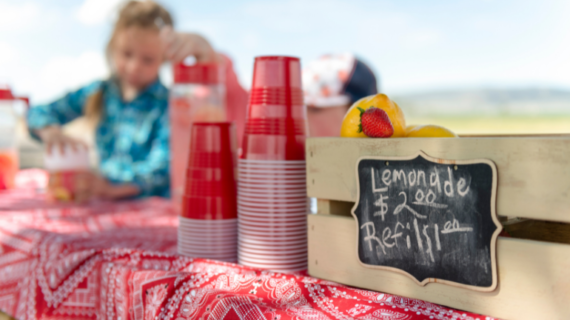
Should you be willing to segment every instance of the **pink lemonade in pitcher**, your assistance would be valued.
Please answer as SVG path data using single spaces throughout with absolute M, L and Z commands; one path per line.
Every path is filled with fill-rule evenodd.
M 0 150 L 0 190 L 2 190 L 14 188 L 14 183 L 16 174 L 18 171 L 18 159 L 17 152 L 12 150 Z
M 169 110 L 171 129 L 170 147 L 171 151 L 171 192 L 174 203 L 179 206 L 184 190 L 186 171 L 189 155 L 191 130 L 193 122 L 221 122 L 226 120 L 225 99 L 225 87 L 223 83 L 223 66 L 219 64 L 201 64 L 189 65 L 179 64 L 174 67 L 174 83 L 170 91 Z

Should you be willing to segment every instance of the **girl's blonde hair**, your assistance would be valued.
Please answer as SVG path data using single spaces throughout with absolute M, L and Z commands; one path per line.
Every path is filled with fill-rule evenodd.
M 173 20 L 169 12 L 159 4 L 151 0 L 139 1 L 130 0 L 121 8 L 110 39 L 105 50 L 107 61 L 110 63 L 113 44 L 118 33 L 130 27 L 137 27 L 159 31 L 160 26 L 173 26 Z M 99 90 L 88 98 L 85 107 L 85 114 L 87 118 L 95 123 L 100 119 L 102 113 L 103 101 L 103 91 Z

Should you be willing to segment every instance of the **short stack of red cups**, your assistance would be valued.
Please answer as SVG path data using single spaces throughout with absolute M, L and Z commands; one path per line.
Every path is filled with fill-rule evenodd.
M 178 252 L 182 255 L 232 262 L 237 262 L 237 207 L 236 176 L 237 144 L 235 127 L 231 122 L 203 123 L 197 122 L 192 125 L 190 148 L 187 171 L 185 190 L 182 200 L 182 207 L 178 232 Z
M 265 56 L 255 58 L 254 73 L 242 152 L 238 164 L 238 200 L 239 234 L 238 260 L 239 264 L 281 272 L 293 272 L 307 269 L 307 227 L 306 222 L 307 206 L 305 156 L 305 141 L 307 129 L 306 113 L 301 86 L 301 73 L 299 58 L 279 56 Z

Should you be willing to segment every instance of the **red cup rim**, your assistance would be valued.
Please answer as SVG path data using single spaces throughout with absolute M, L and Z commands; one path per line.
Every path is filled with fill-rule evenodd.
M 303 210 L 276 211 L 264 210 L 248 210 L 247 208 L 243 208 L 243 209 L 239 211 L 238 216 L 242 217 L 247 216 L 251 217 L 252 219 L 261 217 L 265 218 L 269 217 L 274 220 L 280 220 L 278 219 L 284 220 L 288 219 L 291 220 L 302 219 L 306 219 L 307 212 Z
M 243 188 L 239 190 L 239 192 L 238 196 L 248 195 L 246 196 L 250 197 L 261 196 L 266 198 L 269 197 L 276 199 L 291 197 L 299 197 L 304 196 L 302 197 L 308 198 L 306 194 L 306 192 L 276 193 L 269 193 L 261 194 L 253 190 L 249 189 L 243 189 Z M 253 191 L 255 192 L 249 192 L 251 191 L 249 190 Z
M 204 248 L 197 246 L 193 244 L 178 243 L 178 247 L 183 248 L 188 251 L 191 252 L 197 252 L 195 253 L 204 252 L 214 252 L 219 253 L 223 252 L 226 253 L 237 252 L 238 247 L 237 244 L 233 246 Z
M 257 233 L 271 237 L 278 234 L 288 234 L 297 233 L 308 230 L 306 224 L 299 224 L 297 225 L 291 225 L 283 226 L 275 225 L 271 227 L 267 226 L 268 227 L 258 227 L 246 225 L 240 225 L 238 231 L 239 235 L 245 235 L 252 234 L 252 232 Z
M 292 260 L 295 261 L 299 261 L 303 259 L 303 256 L 306 259 L 307 254 L 296 255 L 292 255 L 288 257 L 278 257 L 280 258 L 275 257 L 258 260 L 259 256 L 255 255 L 249 255 L 242 252 L 241 251 L 238 255 L 239 258 L 244 260 L 253 261 L 260 261 L 276 263 L 284 263 Z
M 195 254 L 207 253 L 218 254 L 232 254 L 236 252 L 237 252 L 238 248 L 237 246 L 231 248 L 227 247 L 213 248 L 196 249 L 196 245 L 182 244 L 181 244 L 177 246 L 186 252 L 191 252 Z
M 247 202 L 251 203 L 270 204 L 275 204 L 286 203 L 288 204 L 292 202 L 302 202 L 300 201 L 306 202 L 307 196 L 291 196 L 278 198 L 276 197 L 255 197 L 247 196 L 243 194 L 239 196 L 241 200 Z
M 257 216 L 261 216 L 266 217 L 270 215 L 275 218 L 279 218 L 283 216 L 283 215 L 287 215 L 287 218 L 297 218 L 302 219 L 299 217 L 303 216 L 306 220 L 307 210 L 267 210 L 259 209 L 261 210 L 254 209 L 242 208 L 238 210 L 238 217 L 244 215 Z
M 281 243 L 284 245 L 288 245 L 304 243 L 308 242 L 308 237 L 303 233 L 298 233 L 300 234 L 275 237 L 269 237 L 265 235 L 240 234 L 238 242 L 258 244 L 261 243 L 269 244 L 274 243 Z
M 200 220 L 202 219 L 195 219 L 179 216 L 180 220 L 179 219 L 180 224 L 190 224 L 203 227 L 204 226 L 221 226 L 232 225 L 238 222 L 237 218 L 225 219 L 212 220 L 208 219 Z M 182 220 L 182 219 L 186 219 L 187 220 Z M 192 221 L 187 221 L 190 220 Z
M 230 241 L 230 239 L 234 239 L 239 233 L 236 227 L 236 231 L 232 231 L 231 235 L 224 231 L 220 233 L 215 235 L 210 235 L 215 232 L 209 232 L 200 233 L 193 230 L 180 230 L 178 233 L 178 239 L 185 240 L 197 239 L 203 242 L 207 241 L 216 242 Z
M 217 258 L 232 257 L 236 257 L 238 256 L 237 251 L 233 252 L 196 252 L 182 248 L 178 248 L 178 252 L 188 255 L 197 256 L 207 258 L 211 258 L 215 259 Z
M 251 218 L 249 219 L 246 218 L 241 221 L 245 224 L 254 225 L 272 225 L 276 224 L 295 225 L 301 225 L 299 224 L 307 225 L 306 219 L 300 220 L 302 219 L 296 220 L 268 220 L 261 218 L 253 219 Z
M 255 255 L 268 256 L 275 253 L 276 254 L 280 255 L 281 254 L 285 255 L 286 254 L 304 254 L 305 256 L 308 254 L 308 250 L 306 248 L 302 248 L 285 250 L 279 250 L 275 249 L 267 250 L 254 250 L 247 248 L 239 248 L 239 252 L 240 254 Z
M 306 219 L 302 219 L 294 220 L 296 219 L 282 220 L 284 219 L 276 220 L 269 220 L 265 219 L 262 217 L 244 217 L 243 222 L 243 223 L 248 224 L 259 224 L 272 225 L 277 224 L 294 225 L 298 225 L 302 224 L 306 225 L 307 223 Z
M 245 159 L 241 158 L 238 160 L 238 164 L 255 164 L 259 167 L 262 167 L 264 165 L 276 165 L 291 166 L 302 165 L 306 166 L 306 160 L 267 160 Z
M 242 225 L 255 226 L 262 226 L 265 228 L 269 228 L 285 226 L 290 226 L 305 225 L 306 227 L 307 223 L 306 220 L 293 221 L 291 222 L 285 221 L 281 221 L 273 223 L 274 222 L 270 221 L 260 219 L 260 220 L 257 221 L 241 220 L 238 226 L 238 227 Z
M 301 250 L 307 248 L 307 245 L 302 246 L 302 245 L 277 246 L 257 246 L 242 244 L 238 245 L 238 250 L 246 250 L 260 252 L 266 252 L 270 253 L 276 250 L 278 251 L 295 250 Z
M 303 203 L 281 204 L 282 203 L 266 202 L 257 201 L 255 202 L 246 200 L 238 199 L 237 204 L 238 202 L 238 212 L 240 207 L 251 207 L 256 208 L 260 207 L 265 210 L 268 210 L 269 208 L 282 209 L 303 208 L 308 206 L 307 205 L 303 200 Z
M 265 187 L 256 185 L 238 184 L 238 192 L 241 190 L 249 191 L 253 191 L 257 194 L 261 192 L 272 195 L 290 194 L 294 194 L 301 193 L 306 194 L 306 187 L 302 188 L 296 187 L 291 187 L 285 186 L 275 187 L 275 185 Z
M 220 228 L 224 229 L 227 228 L 231 228 L 236 225 L 238 224 L 237 220 L 236 222 L 225 224 L 202 224 L 204 225 L 192 223 L 187 223 L 183 222 L 179 223 L 179 226 L 184 227 L 191 227 L 203 229 L 216 229 Z
M 238 222 L 236 222 L 231 224 L 211 225 L 203 225 L 187 223 L 179 223 L 178 227 L 183 228 L 196 229 L 205 231 L 218 230 L 226 230 L 234 228 L 237 226 Z
M 238 255 L 237 252 L 237 248 L 232 251 L 194 251 L 190 249 L 184 247 L 180 247 L 179 246 L 178 251 L 187 254 L 199 256 L 220 257 L 234 257 Z
M 282 196 L 301 195 L 305 195 L 307 198 L 307 189 L 305 186 L 301 187 L 296 186 L 292 187 L 282 186 L 284 187 L 274 188 L 270 186 L 266 187 L 255 185 L 240 184 L 242 185 L 238 185 L 237 191 L 244 193 L 252 193 L 255 195 L 259 195 L 259 194 L 271 196 Z
M 243 239 L 243 238 L 258 239 L 270 241 L 287 241 L 297 238 L 307 240 L 307 233 L 305 229 L 296 231 L 292 231 L 279 233 L 272 233 L 270 234 L 265 232 L 246 230 L 241 229 L 240 232 L 239 237 Z
M 305 270 L 309 262 L 305 261 L 295 261 L 290 264 L 270 262 L 260 262 L 252 261 L 248 259 L 242 259 L 238 255 L 238 263 L 242 265 L 266 269 L 277 269 L 281 270 L 285 269 L 290 270 Z
M 238 244 L 238 250 L 243 250 L 247 251 L 251 253 L 260 254 L 267 254 L 271 255 L 275 252 L 283 253 L 290 252 L 308 252 L 308 245 L 303 245 L 284 247 L 280 248 L 274 247 L 254 247 L 240 244 L 239 246 Z
M 293 168 L 283 168 L 279 169 L 273 168 L 253 167 L 245 166 L 247 167 L 242 166 L 238 166 L 238 171 L 244 173 L 249 173 L 253 174 L 258 173 L 267 173 L 276 175 L 299 174 L 306 174 L 306 169 L 305 167 Z
M 220 231 L 225 231 L 223 232 L 234 230 L 237 226 L 237 224 L 233 225 L 227 226 L 208 226 L 204 227 L 191 225 L 181 225 L 177 226 L 181 229 L 186 230 L 191 230 L 202 231 L 202 233 L 206 233 Z
M 207 256 L 199 254 L 194 254 L 182 252 L 179 252 L 179 255 L 194 258 L 222 261 L 229 262 L 236 262 L 238 261 L 237 256 Z
M 293 258 L 287 263 L 284 261 L 263 260 L 246 257 L 242 257 L 238 255 L 238 260 L 242 265 L 242 261 L 248 263 L 254 264 L 263 265 L 267 267 L 298 267 L 303 265 L 307 265 L 307 258 Z
M 270 55 L 266 56 L 259 56 L 255 57 L 255 61 L 266 61 L 281 60 L 296 61 L 300 61 L 300 58 L 293 56 L 285 56 L 273 55 Z
M 288 239 L 276 239 L 268 238 L 260 240 L 258 237 L 251 237 L 248 235 L 240 235 L 238 238 L 238 243 L 250 244 L 259 245 L 265 245 L 269 246 L 278 244 L 283 246 L 290 245 L 295 245 L 303 243 L 307 244 L 308 237 L 304 237 L 297 239 L 290 239 L 293 237 L 285 237 Z

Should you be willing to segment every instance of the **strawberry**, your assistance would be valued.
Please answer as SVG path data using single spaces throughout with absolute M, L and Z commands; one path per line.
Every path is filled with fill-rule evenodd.
M 361 112 L 361 123 L 359 128 L 359 132 L 364 132 L 368 137 L 383 138 L 391 137 L 394 133 L 394 129 L 392 124 L 386 112 L 379 108 L 371 107 L 365 110 L 358 108 Z

